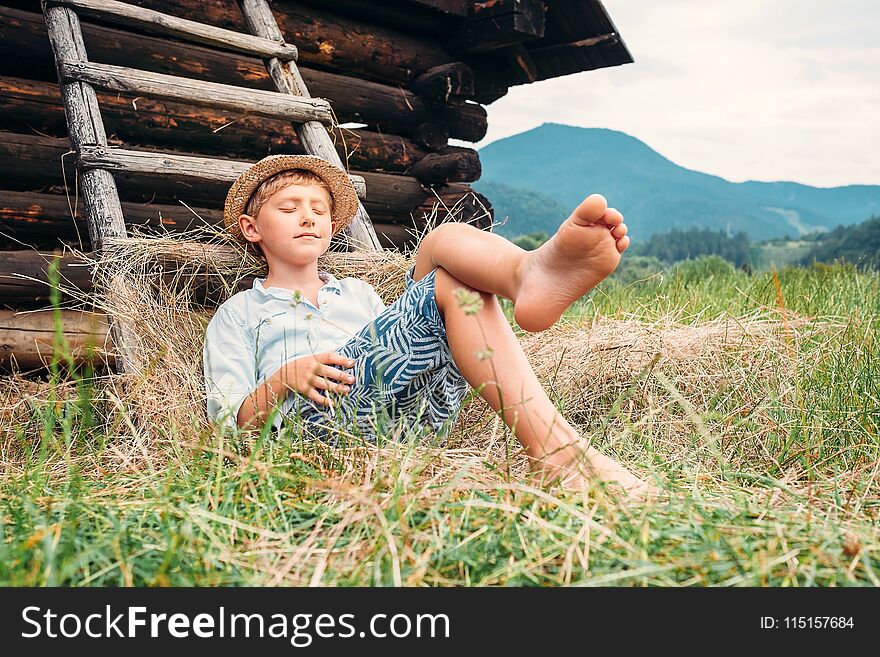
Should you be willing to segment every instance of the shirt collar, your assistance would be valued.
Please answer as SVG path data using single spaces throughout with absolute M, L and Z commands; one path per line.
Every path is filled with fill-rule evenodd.
M 266 288 L 263 284 L 266 278 L 255 277 L 251 288 L 265 295 L 286 300 L 293 298 L 294 293 L 291 289 L 271 286 Z M 341 295 L 341 284 L 339 280 L 329 272 L 318 271 L 319 278 L 325 283 L 320 290 L 333 290 L 337 295 Z

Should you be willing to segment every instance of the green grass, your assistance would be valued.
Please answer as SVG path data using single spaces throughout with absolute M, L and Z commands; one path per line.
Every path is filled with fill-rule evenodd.
M 654 472 L 674 496 L 655 504 L 624 504 L 598 492 L 588 497 L 532 488 L 507 475 L 498 450 L 478 447 L 499 437 L 490 418 L 446 449 L 426 449 L 408 439 L 348 455 L 280 436 L 213 435 L 186 427 L 158 427 L 159 440 L 145 441 L 108 398 L 104 384 L 73 376 L 63 366 L 51 372 L 38 397 L 20 396 L 4 413 L 0 491 L 0 584 L 37 586 L 334 584 L 339 585 L 718 585 L 819 586 L 880 585 L 880 496 L 876 482 L 880 460 L 880 275 L 837 266 L 783 271 L 750 276 L 709 259 L 680 266 L 673 274 L 627 284 L 610 280 L 572 309 L 566 320 L 593 322 L 599 317 L 657 322 L 671 318 L 693 327 L 723 316 L 746 317 L 771 313 L 792 323 L 791 353 L 769 353 L 767 362 L 730 356 L 729 374 L 702 384 L 669 367 L 593 386 L 588 407 L 570 391 L 558 391 L 559 405 L 596 438 L 598 447 L 644 475 Z M 809 330 L 796 323 L 806 316 Z

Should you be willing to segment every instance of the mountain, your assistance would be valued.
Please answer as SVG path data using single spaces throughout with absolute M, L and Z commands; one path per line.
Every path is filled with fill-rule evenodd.
M 857 185 L 833 188 L 819 188 L 788 182 L 756 182 L 734 183 L 719 177 L 680 167 L 630 135 L 609 129 L 582 128 L 549 123 L 488 145 L 479 150 L 484 175 L 473 187 L 490 198 L 496 210 L 496 222 L 508 217 L 507 225 L 497 228 L 499 233 L 511 236 L 541 230 L 551 233 L 583 198 L 594 191 L 602 194 L 624 214 L 635 240 L 675 228 L 709 228 L 735 233 L 742 230 L 753 240 L 790 236 L 861 222 L 880 211 L 880 186 Z

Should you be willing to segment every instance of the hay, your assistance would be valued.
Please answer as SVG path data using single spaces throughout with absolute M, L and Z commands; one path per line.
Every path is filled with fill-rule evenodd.
M 693 454 L 694 422 L 722 392 L 741 402 L 759 379 L 774 387 L 777 398 L 786 398 L 799 352 L 798 341 L 807 324 L 765 315 L 742 319 L 725 318 L 686 326 L 669 320 L 651 324 L 633 320 L 600 318 L 590 326 L 561 324 L 546 332 L 522 337 L 522 344 L 537 373 L 573 423 L 586 435 L 601 440 L 612 434 L 626 435 L 632 422 L 650 422 L 658 444 L 662 444 L 669 459 L 708 458 L 704 453 Z M 216 303 L 229 297 L 248 276 L 264 274 L 265 263 L 216 233 L 201 232 L 155 237 L 138 236 L 108 241 L 100 257 L 92 261 L 98 286 L 110 294 L 79 296 L 80 304 L 112 316 L 114 325 L 128 332 L 126 358 L 137 365 L 138 373 L 106 376 L 94 390 L 107 424 L 111 422 L 120 468 L 136 462 L 158 468 L 169 452 L 158 448 L 163 444 L 198 444 L 217 434 L 206 418 L 201 355 L 204 331 Z M 478 397 L 464 409 L 442 461 L 446 463 L 472 461 L 518 475 L 525 473 L 526 459 L 514 456 L 519 449 L 500 420 Z M 387 302 L 402 292 L 405 271 L 413 264 L 412 255 L 384 252 L 326 253 L 319 265 L 340 277 L 355 276 L 369 281 Z M 40 398 L 39 388 L 28 390 L 9 378 L 7 398 L 18 402 L 0 409 L 0 413 L 22 413 L 29 405 L 21 400 Z M 752 449 L 736 458 L 766 458 Z M 641 447 L 620 442 L 619 451 Z M 3 444 L 10 444 L 11 432 L 6 432 Z M 23 424 L 4 421 L 6 427 Z

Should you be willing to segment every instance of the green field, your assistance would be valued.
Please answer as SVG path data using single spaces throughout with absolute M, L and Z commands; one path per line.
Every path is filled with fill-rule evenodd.
M 40 586 L 295 585 L 435 585 L 808 586 L 880 585 L 880 274 L 835 266 L 750 275 L 709 259 L 685 263 L 670 273 L 631 281 L 609 280 L 570 310 L 563 327 L 528 342 L 561 409 L 603 450 L 671 493 L 669 499 L 652 503 L 624 503 L 598 488 L 585 495 L 535 488 L 523 481 L 523 460 L 504 428 L 479 402 L 469 404 L 447 448 L 424 446 L 405 431 L 375 448 L 339 450 L 300 441 L 294 436 L 220 434 L 187 426 L 147 426 L 133 419 L 108 379 L 70 378 L 62 360 L 45 382 L 8 377 L 3 384 L 0 501 L 0 584 Z

